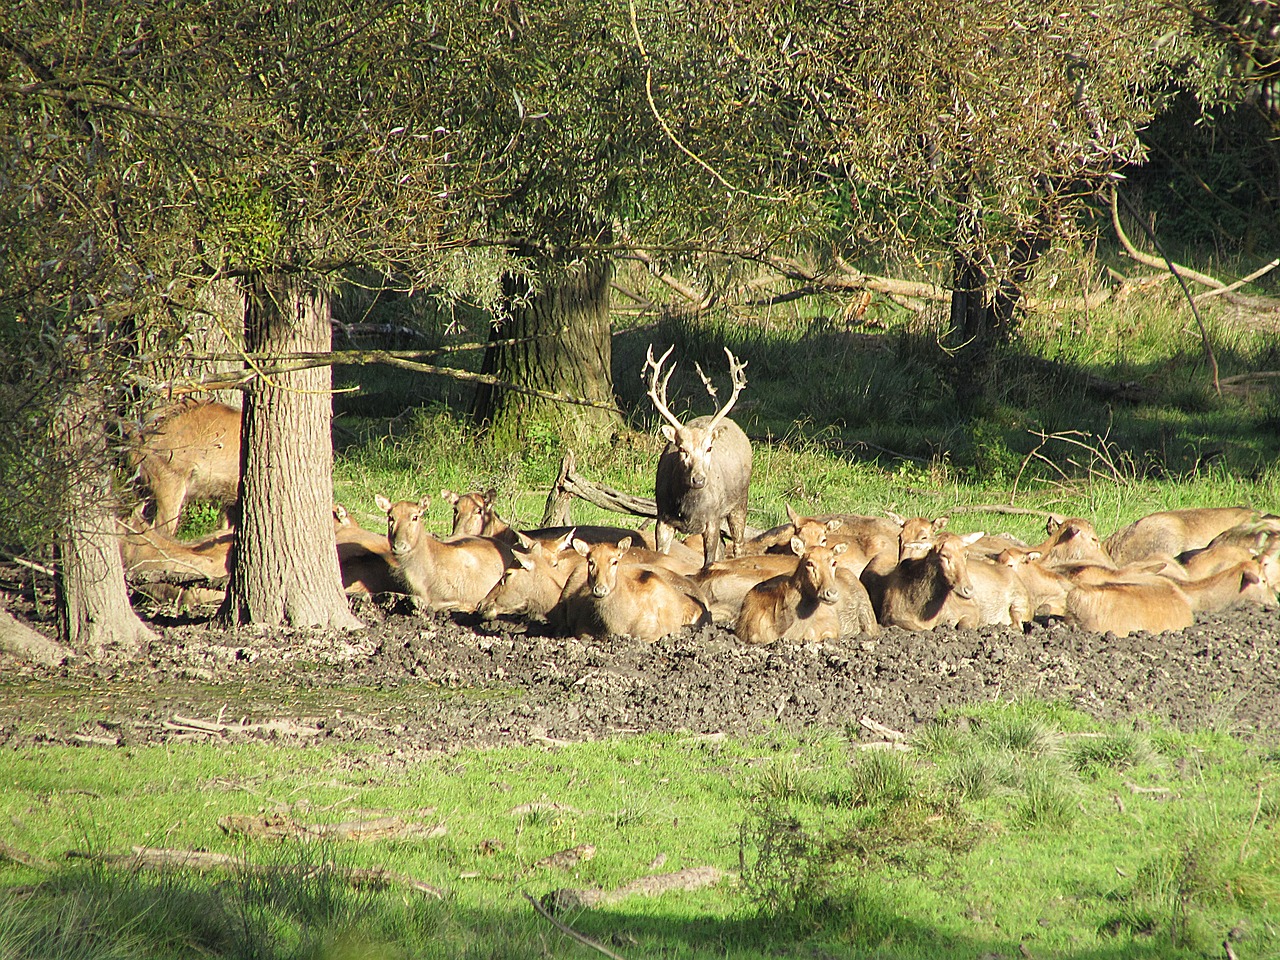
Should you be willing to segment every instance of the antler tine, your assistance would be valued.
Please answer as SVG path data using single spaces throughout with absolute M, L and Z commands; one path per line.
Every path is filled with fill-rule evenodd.
M 662 375 L 662 368 L 675 347 L 673 343 L 659 360 L 654 361 L 652 344 L 649 344 L 644 372 L 642 372 L 642 380 L 648 373 L 648 395 L 661 415 L 671 424 L 679 430 L 683 427 L 682 423 L 670 410 L 667 404 L 667 386 L 675 368 L 675 364 Z
M 724 349 L 728 359 L 730 373 L 732 381 L 732 392 L 725 405 L 716 412 L 712 420 L 705 429 L 709 431 L 713 430 L 726 415 L 733 406 L 740 393 L 747 383 L 744 371 L 748 361 L 739 361 L 726 346 Z M 714 399 L 715 391 L 704 375 L 703 379 Z

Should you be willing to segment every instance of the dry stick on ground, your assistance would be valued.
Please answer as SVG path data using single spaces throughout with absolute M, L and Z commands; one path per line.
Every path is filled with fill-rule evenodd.
M 67 858 L 87 859 L 109 865 L 137 869 L 161 870 L 186 868 L 199 872 L 222 871 L 261 875 L 286 874 L 310 875 L 328 873 L 357 888 L 385 889 L 390 886 L 403 886 L 442 900 L 446 894 L 440 888 L 406 875 L 381 868 L 348 868 L 329 863 L 306 865 L 268 865 L 251 863 L 239 857 L 205 851 L 142 847 L 134 845 L 129 854 L 105 854 L 68 851 Z
M 621 956 L 594 939 L 578 932 L 552 915 L 544 906 L 528 893 L 524 891 L 523 896 L 529 901 L 537 913 L 562 932 L 582 944 L 589 947 L 614 960 L 625 960 Z

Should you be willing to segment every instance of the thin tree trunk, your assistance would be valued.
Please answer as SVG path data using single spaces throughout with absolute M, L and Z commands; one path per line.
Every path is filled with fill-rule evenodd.
M 363 626 L 351 613 L 342 585 L 332 531 L 331 371 L 327 366 L 253 381 L 246 393 L 243 413 L 240 491 L 241 513 L 226 600 L 219 616 L 224 622 L 354 629 Z M 328 297 L 295 277 L 272 273 L 251 281 L 246 302 L 245 337 L 247 349 L 270 356 L 298 352 L 321 352 L 330 350 L 331 336 Z
M 58 416 L 57 431 L 64 450 L 66 473 L 63 491 L 66 522 L 58 537 L 59 559 L 57 585 L 60 641 L 72 649 L 96 657 L 113 650 L 132 655 L 143 642 L 155 639 L 130 606 L 118 544 L 109 444 L 105 424 L 105 399 L 100 385 L 90 377 L 72 388 Z
M 541 423 L 571 442 L 616 429 L 621 423 L 612 391 L 609 295 L 612 264 L 606 259 L 592 259 L 570 265 L 546 262 L 539 278 L 540 289 L 532 290 L 526 278 L 509 275 L 504 278 L 505 318 L 491 329 L 491 341 L 522 340 L 514 345 L 491 345 L 486 351 L 482 370 L 512 383 L 552 393 L 609 404 L 611 409 L 564 404 L 483 384 L 478 390 L 473 408 L 475 421 L 494 434 L 526 439 L 532 424 Z

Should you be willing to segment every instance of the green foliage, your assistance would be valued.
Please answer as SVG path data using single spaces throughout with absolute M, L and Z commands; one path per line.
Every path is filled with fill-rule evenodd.
M 227 265 L 250 269 L 268 269 L 281 262 L 286 231 L 271 195 L 265 188 L 229 183 L 215 189 L 202 198 L 200 213 L 207 226 L 206 242 L 221 252 Z

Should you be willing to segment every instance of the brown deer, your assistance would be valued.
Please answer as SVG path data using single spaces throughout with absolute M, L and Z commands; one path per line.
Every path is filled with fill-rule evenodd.
M 1066 597 L 1066 621 L 1084 629 L 1123 636 L 1139 631 L 1155 633 L 1182 629 L 1192 625 L 1194 618 L 1191 600 L 1173 581 L 1157 577 L 1145 582 L 1121 582 L 1076 585 Z
M 430 611 L 473 611 L 503 575 L 511 556 L 510 548 L 489 538 L 467 537 L 444 542 L 431 534 L 423 525 L 423 512 L 430 500 L 392 502 L 379 494 L 375 499 L 379 508 L 387 513 L 388 535 L 392 556 L 398 565 L 397 575 L 411 597 Z
M 396 572 L 397 564 L 392 554 L 388 537 L 362 528 L 350 515 L 342 504 L 334 503 L 333 510 L 335 541 L 344 590 L 349 595 L 366 595 L 403 592 L 403 585 Z
M 838 566 L 837 559 L 848 547 L 842 543 L 832 546 L 807 546 L 801 537 L 793 537 L 791 547 L 798 561 L 792 574 L 776 576 L 753 587 L 746 593 L 734 628 L 737 636 L 748 644 L 764 644 L 778 640 L 817 641 L 860 633 L 877 634 L 880 629 L 865 590 L 853 574 Z
M 669 554 L 675 531 L 703 535 L 703 567 L 721 558 L 721 524 L 727 523 L 731 557 L 745 541 L 748 490 L 752 471 L 752 451 L 750 442 L 739 426 L 727 416 L 746 384 L 745 365 L 726 348 L 733 390 L 726 403 L 712 416 L 699 417 L 684 425 L 668 408 L 666 392 L 675 364 L 662 377 L 662 368 L 674 348 L 670 348 L 655 362 L 651 345 L 647 354 L 648 395 L 665 421 L 661 430 L 668 442 L 658 461 L 655 485 L 657 516 L 655 540 L 658 551 Z M 714 400 L 716 391 L 699 366 L 698 373 Z
M 1028 595 L 1030 609 L 1035 616 L 1064 616 L 1066 611 L 1066 596 L 1075 585 L 1066 576 L 1039 563 L 1040 555 L 1036 550 L 1009 547 L 997 555 L 995 562 L 1010 568 L 1021 581 Z
M 573 577 L 567 583 L 553 622 L 573 635 L 625 635 L 652 641 L 690 626 L 711 622 L 707 607 L 694 581 L 661 567 L 622 562 L 623 554 L 631 546 L 628 538 L 616 544 L 574 542 L 574 547 L 585 559 L 585 577 L 578 583 Z
M 897 626 L 916 631 L 930 630 L 939 625 L 973 628 L 981 625 L 982 619 L 969 569 L 966 547 L 984 534 L 979 533 L 966 536 L 949 535 L 939 538 L 924 557 L 904 559 L 884 578 L 880 621 L 887 626 Z
M 486 536 L 497 537 L 498 533 L 491 529 L 485 530 L 486 524 L 492 524 L 496 520 L 495 503 L 497 490 L 492 488 L 486 491 L 459 494 L 447 489 L 441 489 L 441 498 L 453 506 L 453 524 L 450 539 L 468 536 Z M 513 538 L 505 542 L 515 542 Z
M 798 561 L 797 554 L 770 553 L 742 556 L 716 561 L 705 567 L 691 578 L 698 584 L 715 622 L 732 624 L 737 620 L 747 592 L 760 583 L 775 577 L 786 577 L 793 573 Z
M 119 521 L 118 540 L 121 557 L 127 578 L 149 581 L 134 587 L 155 601 L 174 601 L 180 605 L 191 606 L 220 602 L 225 594 L 221 588 L 198 584 L 157 582 L 151 579 L 157 575 L 172 575 L 179 578 L 192 577 L 216 580 L 227 577 L 234 535 L 230 532 L 220 532 L 192 542 L 177 541 L 148 525 L 137 512 L 129 521 Z
M 1103 546 L 1092 523 L 1084 518 L 1068 518 L 1050 517 L 1046 524 L 1047 540 L 1032 548 L 1041 555 L 1039 562 L 1050 569 L 1071 564 L 1091 564 L 1107 567 L 1115 567 L 1116 563 Z
M 1106 551 L 1116 563 L 1123 564 L 1157 555 L 1177 556 L 1182 553 L 1205 546 L 1218 535 L 1239 524 L 1259 518 L 1259 513 L 1249 508 L 1241 507 L 1184 509 L 1152 513 L 1119 530 L 1105 541 Z
M 1261 562 L 1269 582 L 1280 585 L 1280 533 L 1272 521 L 1265 520 L 1255 523 L 1247 523 L 1235 526 L 1215 537 L 1207 546 L 1179 554 L 1177 560 L 1184 570 L 1188 579 L 1197 579 L 1246 560 L 1256 559 Z
M 761 533 L 739 546 L 738 556 L 748 556 L 769 553 L 792 555 L 791 538 L 798 536 L 809 546 L 827 544 L 828 534 L 838 529 L 843 521 L 838 518 L 822 521 L 815 518 L 800 515 L 787 503 L 785 509 L 789 521 Z
M 1208 613 L 1221 611 L 1241 606 L 1255 605 L 1267 609 L 1274 609 L 1278 603 L 1272 583 L 1268 581 L 1261 563 L 1254 558 L 1233 565 L 1204 577 L 1193 580 L 1178 582 L 1178 586 L 1190 600 L 1193 612 Z
M 218 501 L 225 506 L 237 502 L 240 471 L 241 411 L 219 402 L 184 403 L 138 435 L 128 457 L 142 485 L 154 501 L 154 529 L 171 535 L 177 530 L 184 503 L 190 499 L 209 499 Z

